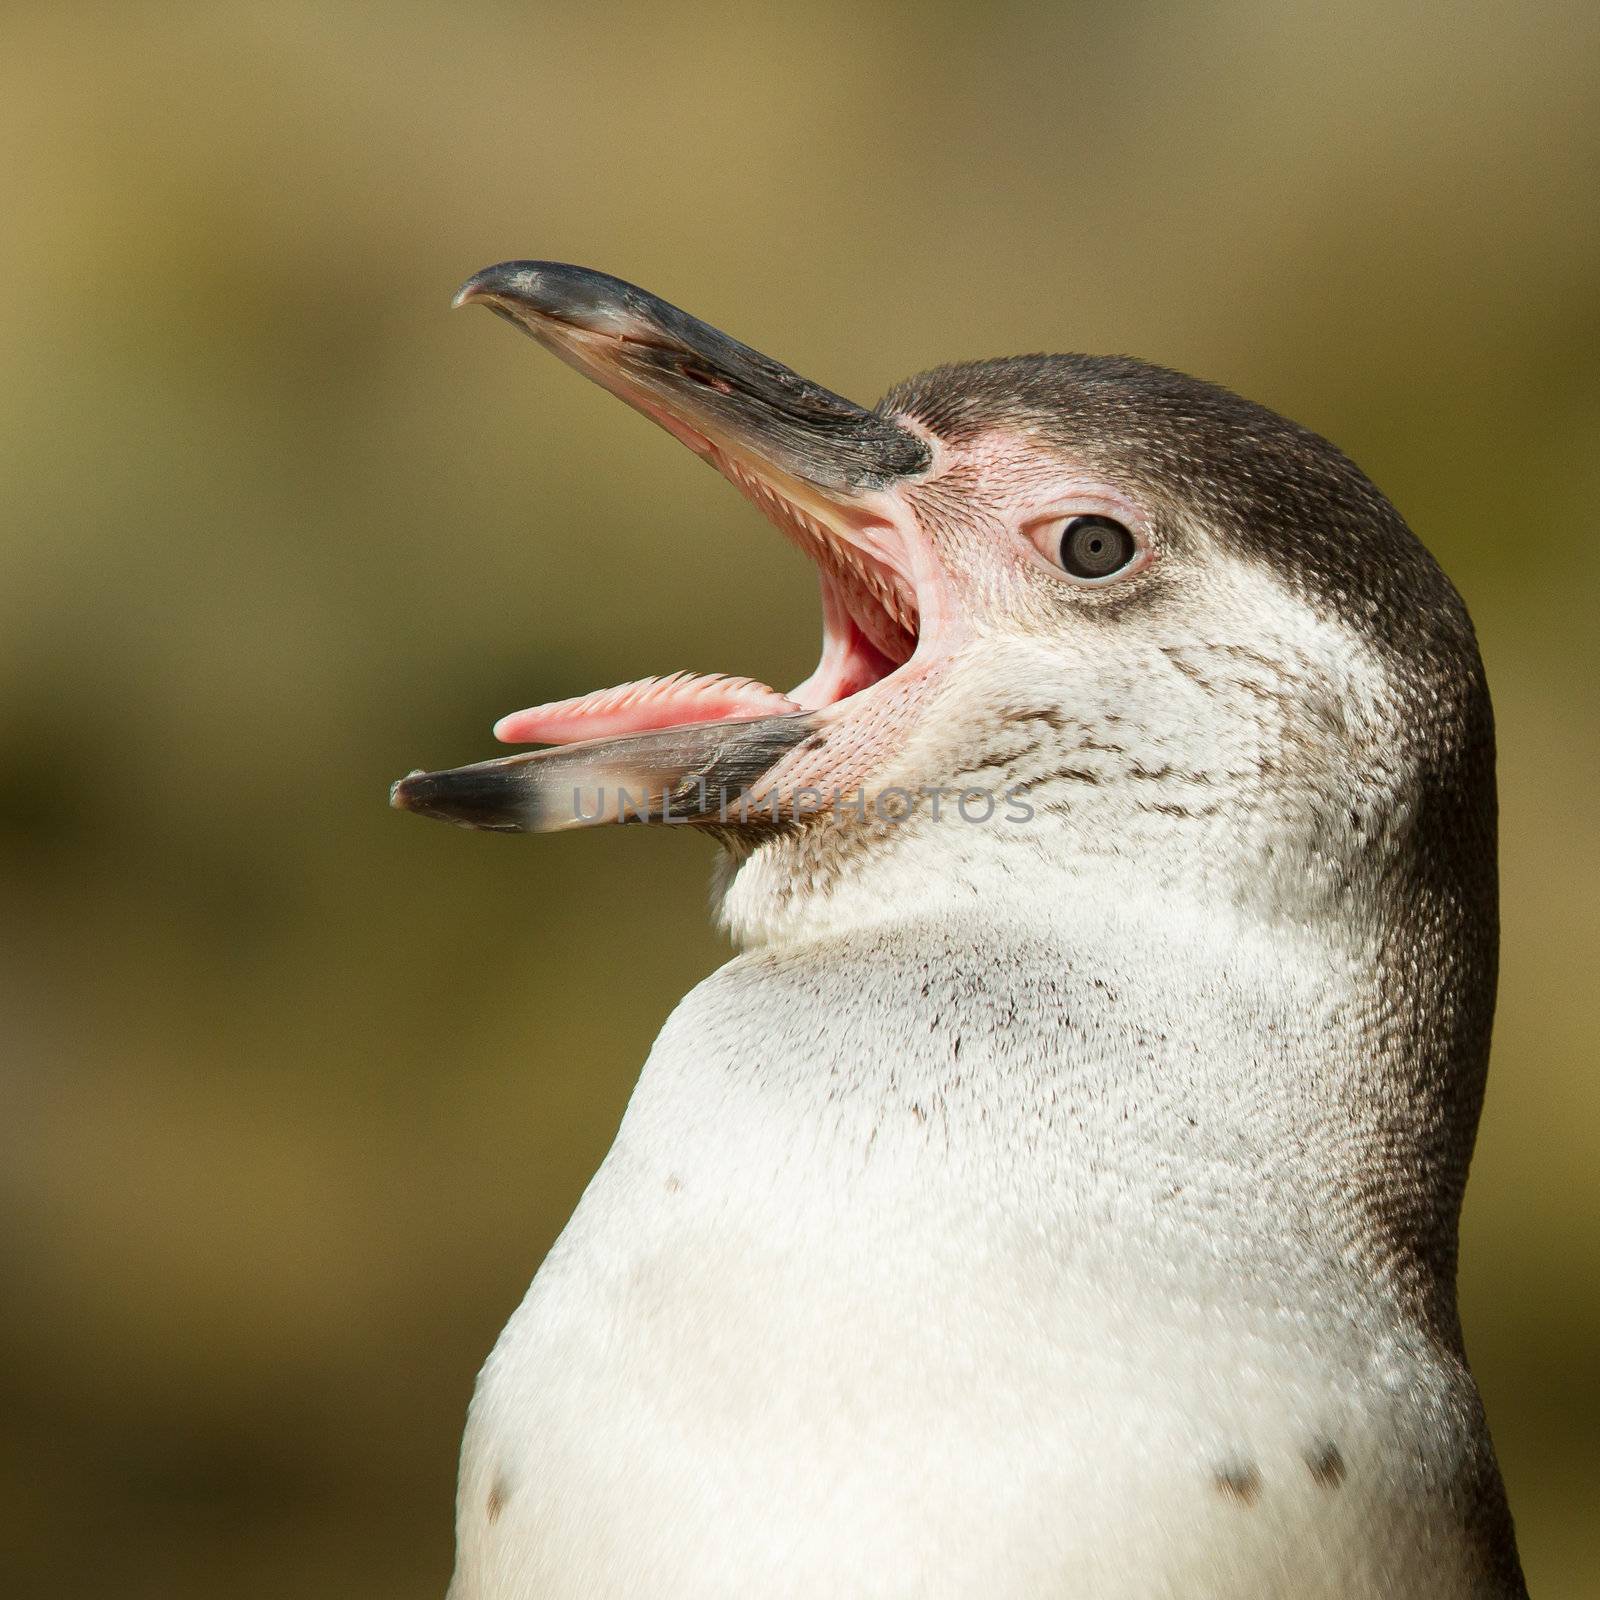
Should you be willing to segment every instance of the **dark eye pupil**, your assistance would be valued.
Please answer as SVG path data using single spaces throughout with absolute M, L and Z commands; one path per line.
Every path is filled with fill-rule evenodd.
M 1067 572 L 1079 578 L 1090 579 L 1106 577 L 1128 565 L 1136 553 L 1135 541 L 1127 528 L 1115 520 L 1099 516 L 1081 516 L 1070 519 L 1062 533 L 1059 562 Z

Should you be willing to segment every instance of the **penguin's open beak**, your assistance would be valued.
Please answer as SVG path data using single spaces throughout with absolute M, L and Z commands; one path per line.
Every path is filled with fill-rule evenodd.
M 903 669 L 917 651 L 927 580 L 926 552 L 914 547 L 896 490 L 928 472 L 929 443 L 897 420 L 848 401 L 643 290 L 600 272 L 558 263 L 510 262 L 479 272 L 462 287 L 454 304 L 483 304 L 663 427 L 719 470 L 816 561 L 822 580 L 825 643 L 817 672 L 787 696 L 745 678 L 674 674 L 516 713 L 496 724 L 500 739 L 557 746 L 445 772 L 411 774 L 393 786 L 393 805 L 470 827 L 502 831 L 548 831 L 614 820 L 726 823 L 730 807 L 760 788 L 784 755 L 817 736 L 825 711 Z
M 765 471 L 809 486 L 818 494 L 851 496 L 920 472 L 929 464 L 926 442 L 894 421 L 848 401 L 642 289 L 597 271 L 558 263 L 510 262 L 476 273 L 458 292 L 453 305 L 483 304 L 667 429 L 697 453 L 712 460 L 729 452 L 757 460 Z

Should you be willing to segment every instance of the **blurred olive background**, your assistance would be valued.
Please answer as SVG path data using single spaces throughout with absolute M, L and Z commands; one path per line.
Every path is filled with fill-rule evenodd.
M 165 5 L 11 4 L 0 21 L 0 860 L 5 1069 L 0 1078 L 0 1587 L 14 1596 L 436 1598 L 448 1580 L 455 1446 L 474 1371 L 605 1149 L 650 1039 L 677 996 L 724 955 L 703 918 L 710 847 L 685 835 L 625 830 L 530 841 L 464 834 L 386 810 L 391 777 L 490 755 L 492 718 L 524 704 L 681 666 L 795 682 L 813 662 L 819 620 L 807 565 L 687 452 L 487 315 L 446 313 L 469 272 L 512 255 L 577 260 L 635 279 L 858 399 L 939 360 L 1044 349 L 1132 352 L 1217 378 L 1334 436 L 1396 499 L 1468 596 L 1497 694 L 1502 740 L 1506 951 L 1495 1066 L 1465 1225 L 1464 1311 L 1537 1594 L 1595 1596 L 1600 1084 L 1593 1070 L 1600 755 L 1595 508 L 1600 499 L 1600 28 L 1593 6 L 1407 8 L 1254 3 L 749 6 L 170 0 Z

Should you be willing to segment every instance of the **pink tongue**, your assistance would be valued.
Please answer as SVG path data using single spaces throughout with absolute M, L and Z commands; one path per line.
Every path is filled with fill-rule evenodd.
M 745 678 L 680 673 L 666 677 L 650 678 L 509 714 L 496 723 L 493 734 L 503 742 L 559 744 L 627 734 L 680 725 L 771 715 L 802 710 L 798 704 L 768 687 Z

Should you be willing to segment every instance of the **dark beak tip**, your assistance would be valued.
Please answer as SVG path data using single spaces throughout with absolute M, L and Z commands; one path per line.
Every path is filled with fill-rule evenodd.
M 451 309 L 500 298 L 512 298 L 525 302 L 533 298 L 533 290 L 538 281 L 538 263 L 523 261 L 509 261 L 485 268 L 475 273 L 462 284 L 451 301 Z
M 419 788 L 417 780 L 426 778 L 427 774 L 421 769 L 415 769 L 391 784 L 389 790 L 389 803 L 393 809 L 405 811 L 414 810 L 419 796 Z
M 509 776 L 505 763 L 512 763 L 520 774 L 520 758 L 501 759 L 443 771 L 414 770 L 392 784 L 389 792 L 391 808 L 479 831 L 512 832 L 536 831 L 533 822 L 534 809 L 515 776 Z
M 524 301 L 534 298 L 534 292 L 539 280 L 541 263 L 523 260 L 501 262 L 475 272 L 461 285 L 451 301 L 452 309 L 499 297 L 509 297 Z
M 655 297 L 608 274 L 567 263 L 535 260 L 512 260 L 482 269 L 464 283 L 452 300 L 452 309 L 479 302 L 522 326 L 525 331 L 537 333 L 538 326 L 554 324 L 595 333 L 642 338 L 660 337 L 662 317 L 683 316 Z

